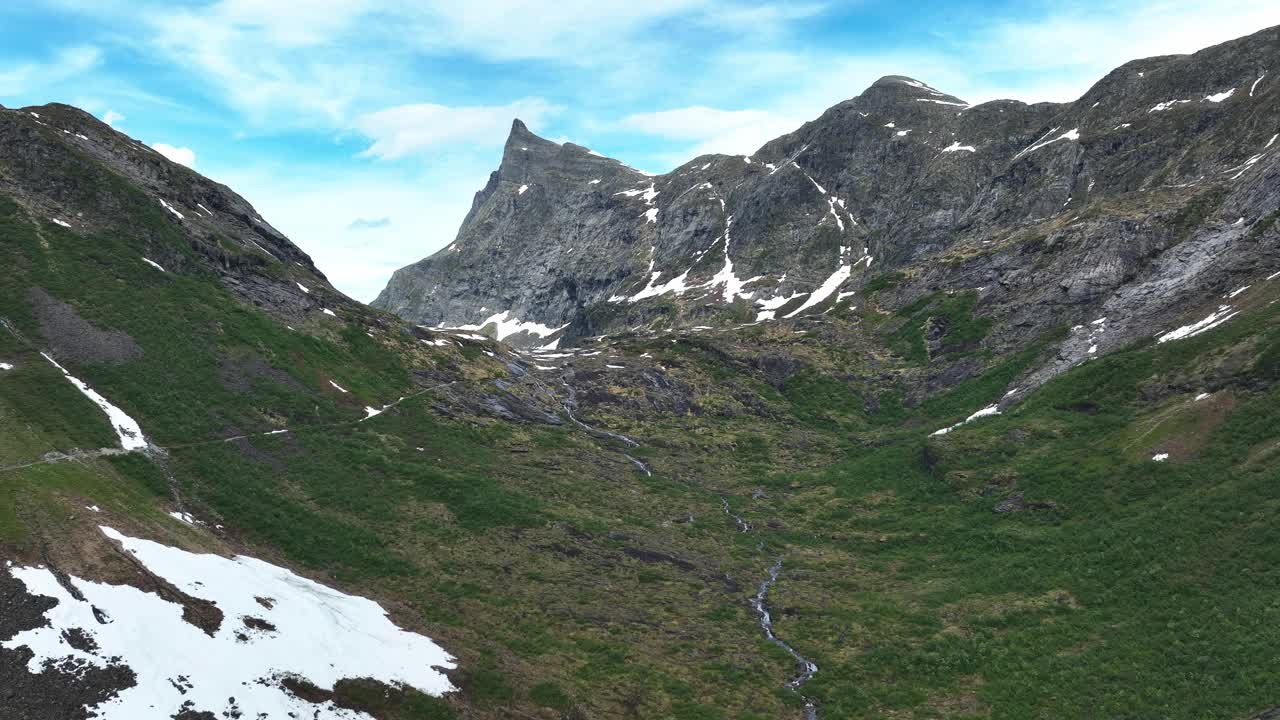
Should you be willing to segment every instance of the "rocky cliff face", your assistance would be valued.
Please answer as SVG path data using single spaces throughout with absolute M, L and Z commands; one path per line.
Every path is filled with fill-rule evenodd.
M 75 107 L 57 103 L 20 109 L 0 108 L 0 194 L 16 200 L 30 216 L 51 220 L 74 232 L 88 237 L 100 232 L 118 232 L 136 238 L 147 259 L 173 272 L 213 273 L 221 284 L 241 299 L 283 319 L 295 320 L 352 302 L 333 289 L 305 252 L 265 221 L 247 201 L 232 190 L 174 162 Z
M 1089 327 L 1066 338 L 1059 353 L 1064 366 L 1216 308 L 1218 299 L 1260 271 L 1279 265 L 1273 214 L 1280 202 L 1280 73 L 1267 69 L 1280 54 L 1280 29 L 1274 28 L 1196 54 L 1136 60 L 1113 71 L 1075 102 L 1062 104 L 995 101 L 973 106 L 915 79 L 892 75 L 749 156 L 700 156 L 664 175 L 649 176 L 575 145 L 548 142 L 515 121 L 499 168 L 479 193 L 453 245 L 396 273 L 374 304 L 423 325 L 466 326 L 528 345 L 638 329 L 766 321 L 823 313 L 838 304 L 862 303 L 867 282 L 879 276 L 883 303 L 900 308 L 933 291 L 978 290 L 976 312 L 995 321 L 985 344 L 998 351 L 1010 349 L 1062 322 Z

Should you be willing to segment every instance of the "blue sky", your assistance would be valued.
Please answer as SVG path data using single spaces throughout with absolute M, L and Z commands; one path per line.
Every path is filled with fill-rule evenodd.
M 499 158 L 513 116 L 544 137 L 581 144 L 640 168 L 660 173 L 701 152 L 747 153 L 861 91 L 882 74 L 907 74 L 972 102 L 1004 97 L 1030 101 L 1074 99 L 1107 71 L 1129 59 L 1198 49 L 1280 23 L 1280 4 L 1270 0 L 1171 0 L 1015 2 L 845 0 L 295 0 L 209 0 L 185 2 L 142 0 L 21 0 L 0 5 L 0 102 L 11 107 L 57 101 L 78 105 L 239 192 L 313 257 L 338 288 L 363 301 L 375 296 L 393 270 L 445 246 Z

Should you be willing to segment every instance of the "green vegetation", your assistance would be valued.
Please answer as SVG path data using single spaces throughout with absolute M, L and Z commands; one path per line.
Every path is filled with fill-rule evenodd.
M 0 332 L 0 422 L 0 548 L 30 560 L 48 546 L 74 564 L 96 536 L 93 503 L 114 523 L 218 551 L 254 553 L 384 603 L 398 623 L 433 636 L 459 658 L 459 693 L 441 700 L 348 679 L 334 689 L 343 704 L 388 718 L 641 717 L 737 720 L 799 716 L 800 698 L 783 686 L 795 673 L 793 658 L 762 638 L 748 600 L 776 557 L 785 565 L 769 596 L 778 632 L 823 669 L 802 691 L 820 701 L 824 717 L 1081 717 L 1244 718 L 1280 697 L 1275 665 L 1280 497 L 1280 327 L 1273 295 L 1248 300 L 1241 315 L 1210 333 L 1172 343 L 1139 345 L 1077 367 L 998 415 L 932 436 L 994 401 L 1047 360 L 1065 329 L 1003 355 L 982 348 L 993 321 L 975 313 L 977 293 L 931 294 L 889 316 L 852 313 L 687 337 L 621 341 L 618 353 L 650 354 L 663 376 L 600 372 L 583 359 L 574 366 L 583 421 L 640 438 L 640 449 L 601 439 L 569 423 L 499 420 L 492 403 L 512 403 L 479 345 L 428 355 L 417 342 L 353 316 L 315 320 L 295 331 L 227 294 L 212 273 L 186 268 L 163 274 L 139 260 L 137 243 L 119 227 L 84 236 L 37 219 L 0 197 L 0 233 L 13 257 L 0 308 L 17 333 Z M 31 289 L 39 287 L 95 328 L 128 336 L 142 351 L 121 361 L 77 356 L 67 367 L 134 416 L 165 453 L 43 462 L 44 453 L 114 446 L 106 419 L 36 352 L 68 340 L 49 336 Z M 108 177 L 85 176 L 83 192 L 119 193 L 150 247 L 176 260 L 196 259 L 169 219 Z M 963 358 L 967 380 L 925 392 L 930 373 Z M 170 521 L 175 495 L 222 535 Z M 510 392 L 545 402 L 558 389 L 544 376 Z M 886 272 L 866 283 L 867 294 L 894 287 L 906 276 Z M 290 269 L 261 258 L 263 275 L 282 278 Z M 404 395 L 405 400 L 364 422 L 364 405 L 381 407 Z M 653 475 L 641 472 L 623 453 L 648 462 Z
M 885 338 L 888 346 L 908 362 L 915 364 L 926 364 L 932 356 L 925 336 L 932 335 L 938 342 L 938 354 L 971 352 L 990 330 L 993 321 L 989 318 L 974 315 L 973 310 L 978 294 L 970 289 L 950 295 L 942 293 L 930 294 L 898 311 L 902 323 Z

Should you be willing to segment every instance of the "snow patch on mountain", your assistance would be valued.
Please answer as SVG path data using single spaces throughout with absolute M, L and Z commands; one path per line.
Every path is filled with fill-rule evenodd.
M 52 365 L 63 373 L 64 377 L 82 393 L 97 405 L 107 416 L 113 429 L 116 433 L 123 449 L 128 451 L 146 449 L 149 444 L 137 422 L 121 409 L 114 405 L 88 385 L 72 375 L 49 355 L 42 352 L 41 355 Z
M 186 709 L 229 717 L 312 718 L 316 720 L 367 720 L 366 714 L 337 707 L 330 701 L 312 705 L 283 688 L 283 680 L 296 678 L 326 690 L 344 678 L 370 678 L 392 686 L 405 685 L 436 696 L 455 690 L 443 671 L 456 667 L 454 658 L 427 637 L 399 628 L 377 602 L 343 593 L 252 557 L 192 553 L 148 540 L 132 538 L 104 525 L 99 530 L 147 569 L 190 596 L 213 602 L 223 614 L 223 622 L 212 635 L 183 619 L 183 606 L 134 587 L 70 578 L 85 600 L 75 599 L 48 567 L 12 567 L 7 570 L 33 594 L 54 598 L 58 603 L 46 613 L 47 626 L 23 632 L 3 643 L 4 648 L 29 647 L 33 654 L 27 670 L 37 674 L 49 663 L 100 667 L 129 666 L 138 683 L 87 710 L 100 720 L 125 720 L 173 716 Z M 82 650 L 67 643 L 63 634 L 75 628 L 92 637 L 95 646 Z M 95 614 L 109 618 L 104 624 Z

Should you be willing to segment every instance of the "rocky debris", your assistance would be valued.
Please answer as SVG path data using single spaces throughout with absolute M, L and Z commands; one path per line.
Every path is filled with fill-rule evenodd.
M 993 506 L 993 512 L 997 514 L 1005 514 L 1021 512 L 1031 510 L 1058 510 L 1058 504 L 1052 501 L 1045 501 L 1035 502 L 1026 500 L 1024 492 L 1017 492 Z
M 49 343 L 55 355 L 77 363 L 94 363 L 121 364 L 142 356 L 142 348 L 128 334 L 118 331 L 100 329 L 82 318 L 75 308 L 51 296 L 41 288 L 33 287 L 28 290 L 27 296 L 40 327 L 41 336 Z

